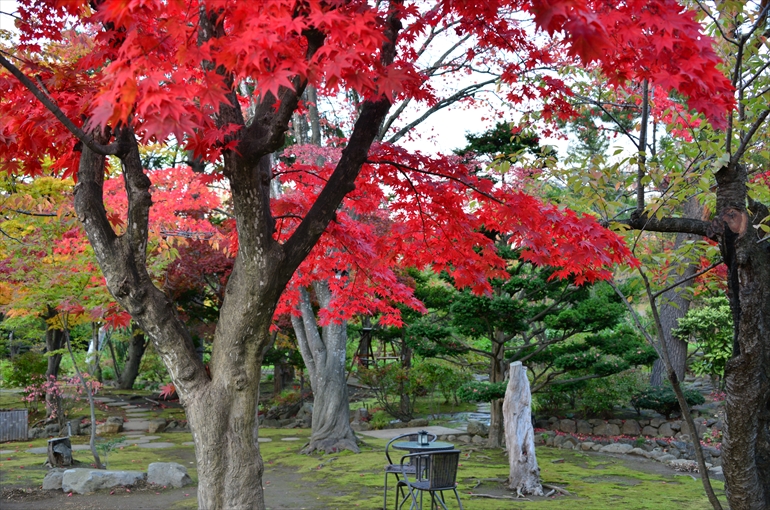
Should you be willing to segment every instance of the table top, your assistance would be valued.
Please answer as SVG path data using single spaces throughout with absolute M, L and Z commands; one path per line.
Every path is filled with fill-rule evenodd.
M 404 450 L 408 450 L 412 452 L 434 451 L 439 450 L 449 450 L 454 449 L 454 445 L 452 443 L 437 441 L 430 442 L 425 445 L 421 444 L 416 441 L 404 441 L 400 442 L 394 442 L 391 446 L 396 449 Z

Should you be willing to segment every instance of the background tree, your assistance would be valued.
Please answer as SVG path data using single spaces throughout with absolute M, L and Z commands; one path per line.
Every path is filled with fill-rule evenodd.
M 255 418 L 261 360 L 272 340 L 270 326 L 280 295 L 334 218 L 365 164 L 391 187 L 459 182 L 481 196 L 500 194 L 482 219 L 487 226 L 515 234 L 532 262 L 559 267 L 556 276 L 573 276 L 578 283 L 607 275 L 602 268 L 625 258 L 624 247 L 590 220 L 490 186 L 453 166 L 436 166 L 420 158 L 387 151 L 373 166 L 369 149 L 395 95 L 402 94 L 431 101 L 430 92 L 422 89 L 408 50 L 397 54 L 398 45 L 429 27 L 456 23 L 457 32 L 480 34 L 480 46 L 496 49 L 530 48 L 530 31 L 520 29 L 522 7 L 551 35 L 564 33 L 565 52 L 587 64 L 595 59 L 620 82 L 639 69 L 655 77 L 671 76 L 670 68 L 680 70 L 673 83 L 693 104 L 717 121 L 730 102 L 719 101 L 728 87 L 717 78 L 716 62 L 698 28 L 675 4 L 645 11 L 635 1 L 615 9 L 591 8 L 582 2 L 532 3 L 521 5 L 444 4 L 423 16 L 413 5 L 393 2 L 374 5 L 309 3 L 297 9 L 280 3 L 261 6 L 213 1 L 201 6 L 163 2 L 129 4 L 107 0 L 93 4 L 44 2 L 21 6 L 20 17 L 21 42 L 15 48 L 18 66 L 0 55 L 0 64 L 11 74 L 2 74 L 0 170 L 40 175 L 39 157 L 45 153 L 54 162 L 50 171 L 79 174 L 74 203 L 112 294 L 150 338 L 167 367 L 190 419 L 198 460 L 200 508 L 264 508 Z M 209 375 L 198 356 L 190 335 L 167 296 L 156 287 L 148 269 L 148 223 L 152 201 L 139 152 L 140 143 L 171 140 L 171 136 L 202 159 L 219 164 L 217 171 L 230 185 L 238 236 L 237 254 L 217 323 Z M 271 207 L 269 155 L 281 146 L 288 124 L 308 83 L 331 90 L 342 88 L 365 97 L 340 160 L 330 169 L 290 235 L 283 234 Z M 107 155 L 120 159 L 128 203 L 124 228 L 116 233 L 104 208 L 104 168 Z M 676 20 L 680 30 L 666 35 L 669 42 L 701 51 L 674 54 L 650 43 L 641 21 Z M 437 257 L 432 263 L 445 267 L 459 284 L 486 289 L 486 276 L 473 280 Z M 493 246 L 474 236 L 468 256 L 493 256 Z M 658 64 L 658 53 L 638 59 L 636 49 L 665 52 L 665 61 Z M 245 117 L 239 94 L 255 92 L 245 99 L 253 116 Z M 502 229 L 497 223 L 514 216 L 520 222 Z M 402 179 L 396 170 L 407 166 L 415 170 Z M 514 83 L 518 65 L 503 82 Z M 551 98 L 558 84 L 543 92 Z M 407 224 L 410 218 L 395 217 L 395 222 Z M 540 58 L 530 51 L 527 64 Z M 627 44 L 615 45 L 615 34 Z M 72 145 L 71 133 L 81 141 Z M 40 77 L 36 83 L 25 72 Z

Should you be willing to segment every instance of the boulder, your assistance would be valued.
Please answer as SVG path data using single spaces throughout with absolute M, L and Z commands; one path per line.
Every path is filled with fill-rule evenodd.
M 186 468 L 180 464 L 172 462 L 158 462 L 149 464 L 147 472 L 147 479 L 148 483 L 169 487 L 179 488 L 191 484 L 192 480 L 188 474 Z
M 666 422 L 666 423 L 661 424 L 659 428 L 658 429 L 658 434 L 663 437 L 674 437 L 676 433 L 672 428 L 670 423 Z
M 29 428 L 28 433 L 28 439 L 32 439 L 43 438 L 47 437 L 47 435 L 45 429 L 43 428 L 33 427 L 35 428 Z
M 559 421 L 559 430 L 566 433 L 576 433 L 576 422 L 573 420 L 567 419 L 563 419 Z
M 641 434 L 645 436 L 657 436 L 658 432 L 658 429 L 654 427 L 648 425 L 643 428 Z
M 583 435 L 589 435 L 593 433 L 593 429 L 592 425 L 588 422 L 584 420 L 576 420 L 576 433 Z
M 408 427 L 425 427 L 429 425 L 429 421 L 426 419 L 423 418 L 419 419 L 414 419 L 408 422 Z
M 619 443 L 613 443 L 615 444 L 610 444 L 602 447 L 599 451 L 603 453 L 616 453 L 625 454 L 629 452 L 635 448 L 631 445 Z
M 575 448 L 579 443 L 579 441 L 575 438 L 571 436 L 564 436 L 565 437 L 564 439 L 559 446 L 560 448 L 567 449 L 575 449 Z
M 79 468 L 66 470 L 63 474 L 62 481 L 62 490 L 65 492 L 74 492 L 80 494 L 84 494 L 104 488 L 108 488 L 118 486 L 129 486 L 134 484 L 146 477 L 145 473 L 138 471 L 116 471 L 96 470 Z
M 104 422 L 106 423 L 97 424 L 96 429 L 96 435 L 117 434 L 122 429 L 122 425 L 119 425 L 115 423 Z
M 585 451 L 589 451 L 593 447 L 595 443 L 591 442 L 585 442 L 581 443 L 581 450 Z
M 50 470 L 45 476 L 43 481 L 42 488 L 44 490 L 62 490 L 62 480 L 65 469 L 59 468 L 55 468 Z
M 469 443 L 471 440 L 471 436 L 465 434 L 457 437 L 457 439 L 461 442 L 465 443 Z
M 676 457 L 667 453 L 664 454 L 656 458 L 659 462 L 663 462 L 664 463 L 674 460 L 676 460 Z
M 486 439 L 483 437 L 479 435 L 474 435 L 472 438 L 471 442 L 474 444 L 484 444 L 486 443 Z
M 467 433 L 470 435 L 477 435 L 487 437 L 489 432 L 489 427 L 485 424 L 479 421 L 473 420 L 469 420 L 467 427 Z
M 167 424 L 166 420 L 162 418 L 157 418 L 159 419 L 154 419 L 149 421 L 148 429 L 148 433 L 152 434 L 162 432 L 166 429 Z
M 641 448 L 635 447 L 637 448 L 634 448 L 627 453 L 630 455 L 636 455 L 643 456 L 647 457 L 648 454 L 649 453 Z
M 632 419 L 628 419 L 623 423 L 621 431 L 623 435 L 633 436 L 637 436 L 641 435 L 641 428 L 639 424 L 636 420 Z
M 45 426 L 45 435 L 48 436 L 58 436 L 60 432 L 60 426 L 57 424 L 50 424 Z
M 653 418 L 650 423 L 651 426 L 656 428 L 663 424 L 666 421 L 663 419 L 657 418 Z

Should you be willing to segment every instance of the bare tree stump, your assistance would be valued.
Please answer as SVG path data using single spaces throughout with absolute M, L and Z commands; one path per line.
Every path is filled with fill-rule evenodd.
M 509 379 L 503 404 L 503 413 L 505 433 L 510 469 L 508 484 L 509 489 L 514 490 L 519 494 L 542 496 L 543 492 L 540 480 L 534 441 L 534 432 L 531 419 L 531 398 L 530 387 L 525 367 L 518 361 L 510 364 Z
M 47 462 L 52 467 L 64 467 L 72 465 L 72 449 L 70 440 L 67 436 L 63 438 L 53 438 L 48 441 L 47 452 Z

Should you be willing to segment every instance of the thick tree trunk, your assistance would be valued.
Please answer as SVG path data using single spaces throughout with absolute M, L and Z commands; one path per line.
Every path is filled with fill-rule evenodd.
M 127 354 L 127 358 L 120 376 L 118 389 L 132 389 L 139 372 L 141 361 L 147 345 L 146 338 L 143 332 L 134 325 L 130 339 Z
M 301 317 L 292 317 L 292 322 L 309 376 L 314 397 L 311 440 L 302 453 L 310 453 L 317 450 L 329 453 L 347 449 L 358 453 L 357 439 L 350 425 L 350 415 L 345 367 L 347 336 L 347 323 L 336 324 L 332 323 L 322 328 L 322 334 L 319 334 L 317 322 L 311 305 L 309 293 L 302 288 L 300 307 Z M 326 282 L 317 282 L 314 286 L 321 307 L 327 308 L 331 300 L 331 293 Z
M 659 314 L 670 359 L 673 368 L 679 380 L 684 381 L 687 362 L 687 349 L 688 343 L 684 340 L 673 337 L 672 330 L 678 327 L 678 321 L 688 313 L 690 302 L 688 289 L 693 285 L 694 281 L 690 278 L 698 271 L 699 267 L 694 261 L 690 261 L 682 275 L 677 273 L 675 266 L 669 274 L 669 283 L 673 283 L 678 280 L 688 279 L 685 283 L 664 293 L 660 299 Z M 652 386 L 660 386 L 666 378 L 666 368 L 663 360 L 659 358 L 653 364 L 650 382 Z M 700 218 L 703 209 L 694 196 L 685 204 L 684 211 L 685 217 L 692 218 Z M 697 240 L 700 236 L 689 234 L 680 233 L 676 235 L 674 250 L 678 249 L 686 242 Z
M 492 448 L 499 448 L 503 446 L 503 436 L 504 432 L 503 415 L 503 399 L 495 399 L 490 404 L 490 424 L 487 447 Z M 496 332 L 496 341 L 492 342 L 492 357 L 489 376 L 492 383 L 497 383 L 505 380 L 504 366 L 505 352 L 504 345 L 505 347 L 504 337 L 501 332 Z
M 510 364 L 509 379 L 503 405 L 503 412 L 505 419 L 505 433 L 510 469 L 508 483 L 509 489 L 517 491 L 518 494 L 543 495 L 542 487 L 540 481 L 540 472 L 536 458 L 531 411 L 531 396 L 529 383 L 526 371 L 519 360 Z
M 723 168 L 716 174 L 718 185 L 717 201 L 718 221 L 724 229 L 720 245 L 724 260 L 728 267 L 728 290 L 735 328 L 733 355 L 726 365 L 726 422 L 723 445 L 723 465 L 729 502 L 732 510 L 765 510 L 770 508 L 770 242 L 758 240 L 762 232 L 751 227 L 768 215 L 768 209 L 755 203 L 751 204 L 752 216 L 747 213 L 746 170 L 740 165 L 734 164 Z

